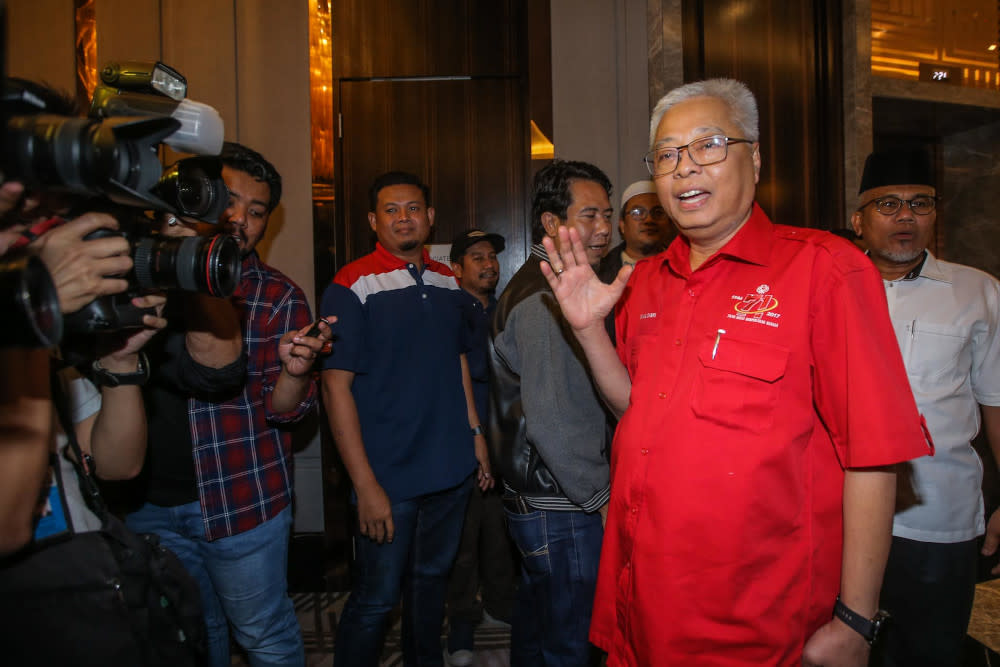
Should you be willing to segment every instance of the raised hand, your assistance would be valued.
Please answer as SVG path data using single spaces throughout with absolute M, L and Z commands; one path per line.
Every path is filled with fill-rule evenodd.
M 553 291 L 567 321 L 575 330 L 584 330 L 594 326 L 603 327 L 604 318 L 611 312 L 624 290 L 632 270 L 631 266 L 623 266 L 612 284 L 605 284 L 598 277 L 589 263 L 577 230 L 561 225 L 558 231 L 561 251 L 556 249 L 554 241 L 549 237 L 543 238 L 543 244 L 551 261 L 541 263 L 541 270 Z

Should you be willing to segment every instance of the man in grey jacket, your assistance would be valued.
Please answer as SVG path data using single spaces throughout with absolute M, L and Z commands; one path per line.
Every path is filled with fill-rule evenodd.
M 547 235 L 558 241 L 558 229 L 565 225 L 577 229 L 595 269 L 607 250 L 611 229 L 610 181 L 600 169 L 587 163 L 557 160 L 535 175 L 532 197 L 533 243 L 530 256 L 510 281 L 499 301 L 493 321 L 491 445 L 504 482 L 504 505 L 510 532 L 522 555 L 522 577 L 512 631 L 511 666 L 589 665 L 593 650 L 587 638 L 603 533 L 602 512 L 609 498 L 608 429 L 605 415 L 582 352 L 540 270 L 540 261 L 548 259 L 540 240 Z

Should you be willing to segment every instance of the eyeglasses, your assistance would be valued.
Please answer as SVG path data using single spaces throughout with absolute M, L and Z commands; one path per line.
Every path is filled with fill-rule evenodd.
M 722 135 L 713 135 L 693 141 L 686 145 L 677 147 L 671 147 L 665 146 L 653 149 L 644 156 L 644 160 L 648 169 L 652 176 L 657 177 L 669 174 L 675 171 L 679 164 L 680 152 L 686 150 L 693 163 L 702 167 L 724 161 L 728 154 L 728 145 L 736 143 L 755 143 L 751 140 L 739 138 L 732 138 Z
M 666 212 L 662 207 L 657 206 L 650 209 L 640 206 L 635 206 L 626 212 L 626 215 L 636 222 L 641 222 L 647 218 L 657 221 L 663 221 L 667 216 Z
M 918 195 L 909 200 L 901 199 L 897 197 L 888 197 L 878 198 L 868 202 L 858 208 L 859 211 L 871 204 L 875 204 L 876 210 L 883 215 L 892 215 L 898 212 L 904 204 L 908 205 L 910 209 L 914 214 L 921 215 L 928 215 L 935 210 L 937 197 L 929 195 Z

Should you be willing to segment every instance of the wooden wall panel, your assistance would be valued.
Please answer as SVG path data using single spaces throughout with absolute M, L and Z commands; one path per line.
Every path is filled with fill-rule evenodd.
M 841 61 L 840 0 L 816 0 L 800 3 L 787 3 L 780 0 L 756 0 L 736 5 L 722 0 L 685 1 L 685 79 L 690 80 L 717 77 L 731 77 L 745 81 L 757 97 L 760 110 L 762 171 L 756 199 L 777 223 L 827 228 L 843 226 L 843 143 L 840 65 Z
M 75 95 L 75 21 L 74 4 L 72 0 L 7 0 L 8 19 L 7 38 L 7 74 L 46 83 L 71 95 Z
M 238 91 L 239 141 L 259 151 L 272 162 L 282 175 L 284 192 L 281 206 L 272 214 L 267 237 L 260 247 L 261 254 L 268 262 L 281 269 L 303 289 L 314 305 L 312 231 L 312 175 L 310 135 L 310 95 L 307 0 L 235 0 L 236 14 L 235 28 L 237 51 L 235 79 Z
M 523 4 L 517 0 L 498 0 L 491 2 L 470 2 L 466 0 L 424 0 L 401 2 L 397 0 L 339 0 L 334 6 L 334 60 L 337 65 L 337 75 L 342 78 L 363 77 L 450 75 L 503 75 L 515 73 L 520 69 L 520 50 L 517 46 L 517 33 L 509 28 L 519 20 Z
M 97 40 L 97 64 L 100 69 L 106 62 L 131 60 L 156 61 L 161 59 L 160 8 L 161 0 L 96 0 Z M 165 63 L 174 67 L 172 62 Z
M 219 111 L 224 121 L 227 139 L 236 140 L 239 136 L 238 90 L 236 73 L 237 37 L 235 30 L 235 3 L 240 0 L 170 0 L 162 3 L 161 16 L 162 48 L 161 59 L 182 73 L 189 82 L 188 95 L 191 99 L 211 105 Z

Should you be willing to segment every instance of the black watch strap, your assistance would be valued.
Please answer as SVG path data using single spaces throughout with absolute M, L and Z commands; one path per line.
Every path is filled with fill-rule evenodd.
M 884 621 L 888 619 L 888 615 L 885 611 L 879 610 L 871 620 L 853 611 L 842 602 L 838 596 L 835 603 L 834 610 L 834 616 L 839 619 L 862 636 L 869 644 L 873 644 L 878 635 L 880 629 Z
M 148 359 L 144 351 L 139 351 L 138 356 L 138 367 L 136 371 L 128 373 L 115 373 L 101 367 L 99 361 L 95 360 L 91 367 L 91 377 L 95 384 L 108 387 L 115 387 L 129 385 L 144 385 L 150 377 L 150 371 Z

